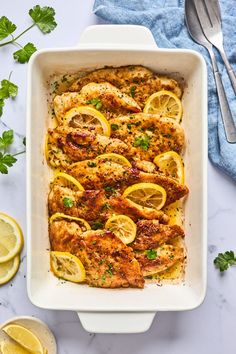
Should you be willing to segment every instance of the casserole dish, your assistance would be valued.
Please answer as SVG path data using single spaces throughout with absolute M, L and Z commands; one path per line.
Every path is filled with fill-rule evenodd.
M 146 27 L 127 25 L 101 25 L 90 27 L 85 31 L 77 48 L 57 49 L 48 49 L 39 51 L 32 56 L 29 64 L 28 87 L 27 136 L 27 187 L 28 275 L 27 284 L 29 298 L 33 304 L 42 308 L 77 311 L 84 328 L 90 332 L 111 333 L 132 333 L 143 332 L 149 328 L 157 311 L 179 311 L 192 309 L 200 305 L 204 299 L 206 288 L 206 259 L 207 237 L 206 229 L 207 163 L 207 74 L 205 62 L 201 55 L 193 51 L 181 49 L 161 49 L 157 47 L 150 31 Z M 135 289 L 112 289 L 90 288 L 85 285 L 81 286 L 71 283 L 61 283 L 49 270 L 49 244 L 47 218 L 47 204 L 48 182 L 52 173 L 46 163 L 44 156 L 44 136 L 49 125 L 47 100 L 48 96 L 48 80 L 52 74 L 74 72 L 87 69 L 91 70 L 106 66 L 121 66 L 130 64 L 141 64 L 161 74 L 168 75 L 175 74 L 184 79 L 185 87 L 182 101 L 184 110 L 183 125 L 186 134 L 185 171 L 186 183 L 189 187 L 190 194 L 185 203 L 185 226 L 187 254 L 187 263 L 184 283 L 159 286 L 155 284 L 147 284 L 143 290 Z

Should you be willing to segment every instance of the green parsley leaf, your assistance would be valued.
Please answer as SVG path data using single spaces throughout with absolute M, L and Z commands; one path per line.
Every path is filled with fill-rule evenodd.
M 53 8 L 45 6 L 46 7 L 42 7 L 38 5 L 37 5 L 32 8 L 29 10 L 29 14 L 35 23 L 43 33 L 50 33 L 57 25 L 54 18 L 55 14 L 55 10 Z
M 4 100 L 2 99 L 0 99 L 0 117 L 1 117 L 3 112 Z
M 119 129 L 119 128 L 118 124 L 111 124 L 111 129 L 115 131 Z
M 102 206 L 102 209 L 110 209 L 111 207 L 107 201 L 106 204 L 105 202 Z
M 92 167 L 92 168 L 97 166 L 98 165 L 94 162 L 90 161 L 87 162 L 88 167 Z
M 72 199 L 68 197 L 64 197 L 63 199 L 63 203 L 65 207 L 70 208 L 72 207 L 74 203 Z
M 135 96 L 136 86 L 132 86 L 130 89 L 130 93 L 133 98 Z
M 153 260 L 157 258 L 157 251 L 153 249 L 148 250 L 146 251 L 146 255 L 149 260 Z
M 27 43 L 23 48 L 13 53 L 13 56 L 16 61 L 20 63 L 24 63 L 28 62 L 30 58 L 35 51 L 37 51 L 37 49 L 34 45 L 33 43 Z
M 129 123 L 128 122 L 127 127 L 130 131 L 132 129 L 132 125 L 133 124 Z
M 18 92 L 18 86 L 6 79 L 1 81 L 0 94 L 0 100 L 3 100 L 8 98 L 10 97 L 15 98 Z
M 102 107 L 102 103 L 100 99 L 98 98 L 94 98 L 89 100 L 88 99 L 87 103 L 90 104 L 94 105 L 97 110 L 100 110 Z
M 146 135 L 142 137 L 136 137 L 134 141 L 133 146 L 138 147 L 138 146 L 142 148 L 143 150 L 147 151 L 149 149 L 150 143 L 150 137 L 149 137 Z
M 17 27 L 16 26 L 16 25 L 11 22 L 7 17 L 3 16 L 0 19 L 0 41 L 7 37 L 15 31 Z
M 98 221 L 94 221 L 92 224 L 91 228 L 94 230 L 101 229 L 103 228 L 104 224 L 102 222 Z
M 12 167 L 13 165 L 17 160 L 15 157 L 9 154 L 4 154 L 0 152 L 0 173 L 4 174 L 8 174 L 8 167 Z
M 227 251 L 224 253 L 219 253 L 217 257 L 214 259 L 214 263 L 216 267 L 217 268 L 221 271 L 219 272 L 223 272 L 229 268 L 229 266 L 236 265 L 236 258 L 234 253 L 231 249 L 231 251 Z
M 117 190 L 115 188 L 110 186 L 106 186 L 105 188 L 104 186 L 104 190 L 107 192 L 109 192 L 113 193 Z
M 9 131 L 4 131 L 2 135 L 2 137 L 0 137 L 0 149 L 4 149 L 6 148 L 13 143 L 14 137 L 14 135 L 13 130 L 7 130 Z

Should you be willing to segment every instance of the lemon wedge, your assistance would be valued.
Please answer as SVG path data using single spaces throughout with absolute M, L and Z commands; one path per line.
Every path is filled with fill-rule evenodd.
M 71 216 L 61 213 L 54 213 L 50 218 L 49 222 L 51 223 L 58 220 L 65 219 L 70 221 L 74 221 L 78 223 L 82 230 L 85 231 L 90 230 L 91 228 L 87 221 L 83 219 Z
M 144 113 L 157 114 L 161 116 L 162 117 L 168 117 L 174 119 L 179 123 L 181 120 L 183 111 L 182 104 L 180 100 L 173 92 L 165 90 L 163 90 L 155 93 L 150 96 L 147 100 L 144 109 Z
M 164 153 L 160 154 L 155 157 L 154 162 L 159 169 L 159 171 L 165 174 L 165 175 L 176 179 L 179 183 L 184 184 L 184 166 L 181 158 L 179 154 L 174 151 L 169 151 Z
M 64 252 L 52 251 L 51 253 L 50 251 L 51 265 L 51 269 L 56 276 L 63 279 L 73 282 L 80 283 L 78 282 L 83 282 L 85 279 L 85 271 L 84 267 L 79 258 L 75 256 L 68 252 Z
M 6 283 L 12 279 L 18 271 L 20 263 L 20 256 L 18 255 L 17 254 L 14 258 L 6 262 L 2 263 L 0 263 L 0 285 L 2 285 Z
M 4 341 L 0 343 L 0 349 L 2 354 L 28 354 L 31 353 L 27 350 L 26 350 L 21 346 L 16 343 L 8 341 Z
M 78 190 L 82 191 L 84 190 L 83 186 L 79 183 L 79 181 L 70 175 L 66 173 L 62 172 L 57 172 L 54 177 L 54 178 L 52 182 L 53 184 L 57 184 L 61 186 L 68 187 L 73 190 L 77 191 Z
M 3 213 L 0 213 L 0 263 L 3 263 L 8 261 L 15 257 L 22 249 L 24 241 L 23 240 L 23 235 L 20 227 L 16 221 L 11 217 Z
M 110 135 L 110 125 L 109 123 L 103 114 L 94 108 L 90 106 L 78 106 L 80 107 L 73 108 L 68 111 L 65 115 L 63 119 L 63 124 L 72 125 L 70 126 L 81 128 L 83 129 L 96 130 L 96 132 L 104 135 L 109 137 Z
M 124 190 L 123 196 L 131 201 L 141 208 L 144 209 L 149 209 L 160 210 L 164 205 L 166 201 L 166 192 L 164 188 L 157 184 L 151 183 L 140 183 L 129 186 L 125 191 Z
M 106 221 L 105 228 L 109 230 L 115 234 L 116 236 L 120 238 L 123 243 L 128 244 L 134 241 L 134 240 L 136 236 L 136 225 L 133 221 L 132 219 L 125 215 L 115 215 L 110 218 Z
M 183 201 L 177 201 L 165 207 L 163 210 L 169 217 L 169 221 L 168 224 L 171 225 L 178 225 L 181 227 L 183 227 L 184 222 L 184 218 L 182 202 Z
M 104 162 L 108 161 L 113 162 L 119 164 L 123 166 L 131 167 L 131 163 L 122 155 L 114 153 L 106 153 L 108 154 L 103 154 L 98 156 L 94 159 L 99 160 L 100 160 Z
M 34 354 L 44 354 L 44 349 L 40 341 L 36 335 L 32 332 L 26 328 L 20 325 L 12 323 L 12 324 L 7 325 L 1 329 L 6 333 L 6 334 L 18 344 L 25 349 L 25 352 L 21 352 L 23 353 L 27 352 L 27 351 Z

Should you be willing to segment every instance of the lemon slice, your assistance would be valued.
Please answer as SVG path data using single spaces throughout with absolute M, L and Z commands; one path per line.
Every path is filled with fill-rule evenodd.
M 175 119 L 178 123 L 181 120 L 183 111 L 181 102 L 180 100 L 173 92 L 165 90 L 162 90 L 157 92 L 153 94 L 148 98 L 144 108 L 144 113 L 157 114 L 161 116 L 162 117 L 167 117 Z
M 123 196 L 124 197 L 128 199 L 143 209 L 151 209 L 160 210 L 164 205 L 166 201 L 166 192 L 164 188 L 157 184 L 151 183 L 139 183 L 133 185 L 129 187 L 124 191 Z
M 51 167 L 55 168 L 59 168 L 61 164 L 61 162 L 65 160 L 65 155 L 55 144 L 55 143 L 50 140 L 50 136 L 47 132 L 45 139 L 44 152 L 47 162 Z
M 50 253 L 51 257 L 51 269 L 56 276 L 63 279 L 73 282 L 80 283 L 78 282 L 83 282 L 85 279 L 85 271 L 84 267 L 79 258 L 75 256 L 68 252 L 61 252 L 53 251 Z
M 0 263 L 6 262 L 10 260 L 16 256 L 22 249 L 23 245 L 23 235 L 20 227 L 16 221 L 11 217 L 3 213 L 0 213 Z
M 174 151 L 169 151 L 164 153 L 160 154 L 155 157 L 154 162 L 159 169 L 159 171 L 163 173 L 167 176 L 177 179 L 179 183 L 184 184 L 184 166 L 181 158 L 179 154 Z
M 125 215 L 115 215 L 110 218 L 107 221 L 104 227 L 114 233 L 117 237 L 119 237 L 124 244 L 128 244 L 132 242 L 133 242 L 136 236 L 136 225 L 133 221 L 132 219 Z
M 109 123 L 103 114 L 94 108 L 89 106 L 78 106 L 80 107 L 73 108 L 66 113 L 63 119 L 63 124 L 67 124 L 72 126 L 75 127 L 86 129 L 96 129 L 97 127 L 97 132 L 101 133 L 106 136 L 110 137 L 110 125 Z
M 4 341 L 0 343 L 0 349 L 2 354 L 28 354 L 31 353 L 27 350 L 26 350 L 21 346 L 16 343 L 8 341 Z
M 1 329 L 10 337 L 10 338 L 14 340 L 27 351 L 27 349 L 30 353 L 39 354 L 44 354 L 44 350 L 42 345 L 40 341 L 36 335 L 32 332 L 26 328 L 20 325 L 12 323 L 12 324 L 7 325 Z
M 0 263 L 0 285 L 2 285 L 6 283 L 12 279 L 18 271 L 20 263 L 20 256 L 18 255 L 17 254 L 14 258 L 6 262 L 2 263 Z
M 77 222 L 80 226 L 83 231 L 86 231 L 91 229 L 91 228 L 87 221 L 83 219 L 71 216 L 61 213 L 54 213 L 50 218 L 49 222 L 51 223 L 57 220 L 66 219 L 68 220 Z
M 122 155 L 114 153 L 106 153 L 108 154 L 103 154 L 96 157 L 95 159 L 100 160 L 104 161 L 102 162 L 109 161 L 119 164 L 123 166 L 126 166 L 131 167 L 131 163 Z
M 165 207 L 163 210 L 169 217 L 169 221 L 168 224 L 171 225 L 178 225 L 183 228 L 184 218 L 183 210 L 182 201 L 177 201 Z
M 83 186 L 79 183 L 79 181 L 75 179 L 75 178 L 68 174 L 63 172 L 59 172 L 57 173 L 56 173 L 52 182 L 53 184 L 57 184 L 61 186 L 67 187 L 71 189 L 76 191 L 78 190 L 82 191 L 84 190 Z

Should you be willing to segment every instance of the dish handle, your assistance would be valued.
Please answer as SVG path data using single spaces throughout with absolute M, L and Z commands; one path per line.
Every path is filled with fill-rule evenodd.
M 146 332 L 150 327 L 152 323 L 156 313 L 154 312 L 77 312 L 82 325 L 85 330 L 92 333 L 117 333 L 139 333 Z
M 82 34 L 78 46 L 81 47 L 89 47 L 102 49 L 105 48 L 114 48 L 120 47 L 125 49 L 136 48 L 152 48 L 157 46 L 154 38 L 151 32 L 148 28 L 144 26 L 134 25 L 94 25 L 86 28 Z

